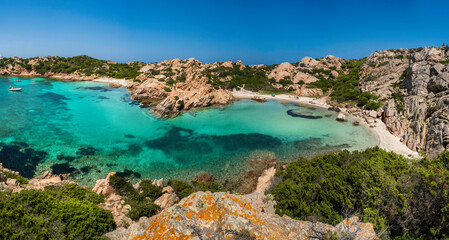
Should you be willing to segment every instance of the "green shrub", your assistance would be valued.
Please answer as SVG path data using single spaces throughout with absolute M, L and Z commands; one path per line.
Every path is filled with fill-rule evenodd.
M 149 180 L 142 180 L 137 191 L 130 182 L 123 178 L 118 176 L 113 175 L 110 177 L 109 184 L 115 188 L 117 193 L 125 198 L 125 202 L 131 206 L 131 209 L 128 215 L 132 220 L 137 220 L 144 216 L 151 217 L 159 211 L 159 207 L 153 201 L 162 195 L 162 188 L 153 186 Z
M 80 187 L 76 187 L 71 190 L 66 189 L 64 198 L 58 198 L 47 190 L 43 191 L 31 190 L 22 190 L 21 192 L 13 193 L 0 192 L 0 239 L 101 239 L 103 234 L 115 229 L 115 224 L 111 212 L 98 207 L 94 203 L 84 200 L 69 197 L 72 192 L 79 192 Z M 80 195 L 75 193 L 75 197 Z
M 146 179 L 143 179 L 139 184 L 138 192 L 142 195 L 146 197 L 150 198 L 154 200 L 162 196 L 162 187 L 154 186 L 150 180 Z
M 116 191 L 116 193 L 122 196 L 132 196 L 137 194 L 137 191 L 136 191 L 131 183 L 125 179 L 121 177 L 113 175 L 111 175 L 109 179 L 109 183 Z
M 192 181 L 191 182 L 193 187 L 193 191 L 202 191 L 219 192 L 223 192 L 225 191 L 219 184 L 215 182 L 207 183 L 202 183 L 194 180 Z
M 386 152 L 376 147 L 361 152 L 355 151 L 351 153 L 346 151 L 336 154 L 328 154 L 308 160 L 303 158 L 289 164 L 286 170 L 278 173 L 282 180 L 272 191 L 276 203 L 276 212 L 281 215 L 285 214 L 298 219 L 305 219 L 310 216 L 316 216 L 320 221 L 331 224 L 336 224 L 342 221 L 344 213 L 358 213 L 364 221 L 373 223 L 376 230 L 387 229 L 391 238 L 407 235 L 419 237 L 426 239 L 439 239 L 448 237 L 449 223 L 446 216 L 449 208 L 449 192 L 448 188 L 449 174 L 449 153 L 445 152 L 435 160 L 423 159 L 411 162 L 396 153 Z
M 167 183 L 169 185 L 173 188 L 178 197 L 181 199 L 188 196 L 193 193 L 193 186 L 187 182 L 175 179 L 169 179 Z
M 113 63 L 103 60 L 96 59 L 85 55 L 66 58 L 64 57 L 50 57 L 46 60 L 39 59 L 39 64 L 32 65 L 28 64 L 31 59 L 38 59 L 38 58 L 23 59 L 20 65 L 28 71 L 32 71 L 33 70 L 39 74 L 43 75 L 50 72 L 57 73 L 63 73 L 70 74 L 76 72 L 83 73 L 88 76 L 92 75 L 113 77 L 114 78 L 134 79 L 141 74 L 139 70 L 145 63 L 135 62 L 127 64 Z M 8 62 L 3 59 L 0 62 L 0 67 L 5 67 Z
M 57 199 L 61 199 L 61 200 L 69 198 L 75 199 L 81 201 L 85 200 L 86 201 L 96 204 L 102 203 L 106 200 L 102 194 L 97 194 L 90 190 L 86 189 L 74 184 L 66 184 L 62 186 L 60 186 L 52 185 L 45 188 L 46 193 L 56 198 Z
M 373 101 L 368 101 L 368 103 L 366 103 L 365 108 L 365 109 L 370 110 L 375 110 L 379 109 L 382 105 L 382 103 Z
M 145 217 L 149 217 L 155 215 L 159 210 L 159 206 L 153 203 L 152 199 L 150 200 L 144 198 L 144 199 L 137 200 L 139 199 L 131 199 L 126 202 L 131 205 L 131 209 L 128 215 L 132 220 L 136 221 L 145 216 Z

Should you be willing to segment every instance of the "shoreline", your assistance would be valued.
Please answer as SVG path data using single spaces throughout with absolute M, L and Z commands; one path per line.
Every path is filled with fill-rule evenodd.
M 390 133 L 383 122 L 377 118 L 372 125 L 376 126 L 372 128 L 364 121 L 366 120 L 348 113 L 345 108 L 340 108 L 342 113 L 360 122 L 360 124 L 370 129 L 370 130 L 376 138 L 378 146 L 382 149 L 400 154 L 407 158 L 415 159 L 421 157 L 418 153 L 411 150 L 404 144 L 400 140 L 400 138 Z M 259 98 L 269 100 L 285 101 L 318 107 L 328 109 L 326 108 L 332 107 L 326 101 L 325 97 L 320 98 L 304 97 L 285 94 L 280 94 L 273 97 L 269 94 L 265 94 L 244 90 L 233 90 L 231 93 L 234 99 L 250 99 Z M 118 79 L 106 77 L 101 77 L 89 80 L 75 79 L 64 79 L 57 76 L 54 78 L 41 76 L 39 77 L 48 78 L 58 81 L 89 81 L 110 84 L 111 87 L 124 87 L 128 89 L 133 86 L 134 82 L 124 79 Z M 35 77 L 37 76 L 32 76 L 14 75 L 20 77 Z
M 117 86 L 122 87 L 128 88 L 133 86 L 133 81 L 124 79 L 118 79 L 106 77 L 99 77 L 101 78 L 97 78 L 89 81 L 95 82 L 106 83 L 107 83 L 115 87 Z
M 376 126 L 372 128 L 366 123 L 364 119 L 353 115 L 349 113 L 343 107 L 341 112 L 360 122 L 360 124 L 370 129 L 370 130 L 376 138 L 377 142 L 377 146 L 384 150 L 394 152 L 403 156 L 410 159 L 415 159 L 421 157 L 418 153 L 413 151 L 400 141 L 400 138 L 394 135 L 389 132 L 386 126 L 380 119 L 376 119 L 375 123 L 370 124 Z M 271 95 L 258 93 L 244 90 L 234 90 L 232 92 L 234 99 L 250 99 L 259 98 L 268 100 L 287 101 L 295 103 L 304 104 L 327 109 L 332 106 L 326 103 L 326 98 L 319 98 L 303 97 L 295 96 L 284 94 L 277 95 L 273 98 Z

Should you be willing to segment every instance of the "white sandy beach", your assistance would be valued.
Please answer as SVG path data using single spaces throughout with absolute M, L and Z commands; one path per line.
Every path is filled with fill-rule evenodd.
M 395 136 L 388 131 L 386 125 L 377 118 L 376 123 L 369 125 L 374 125 L 374 128 L 370 128 L 363 119 L 353 116 L 345 111 L 347 110 L 342 107 L 341 111 L 360 122 L 361 125 L 368 127 L 374 134 L 377 138 L 379 147 L 387 151 L 392 151 L 396 153 L 400 154 L 408 158 L 419 158 L 420 156 L 418 153 L 411 150 L 404 144 L 401 142 L 399 137 Z M 261 94 L 249 91 L 244 90 L 232 91 L 233 98 L 240 99 L 263 98 L 268 100 L 273 99 L 271 100 L 287 101 L 310 105 L 327 109 L 330 105 L 326 103 L 326 98 L 299 97 L 285 94 L 276 95 L 275 97 L 265 94 Z
M 126 87 L 130 87 L 133 83 L 132 81 L 124 79 L 116 79 L 112 78 L 102 77 L 103 78 L 98 78 L 91 81 L 96 82 L 97 82 L 113 84 L 119 85 L 128 88 Z

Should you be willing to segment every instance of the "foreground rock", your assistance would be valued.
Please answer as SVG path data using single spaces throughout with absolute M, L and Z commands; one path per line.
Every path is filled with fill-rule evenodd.
M 335 227 L 317 222 L 298 221 L 286 216 L 281 217 L 274 214 L 273 201 L 265 195 L 256 193 L 244 195 L 236 195 L 224 193 L 196 192 L 175 205 L 150 218 L 142 217 L 139 222 L 131 225 L 128 229 L 121 228 L 105 235 L 112 239 L 220 239 L 232 239 L 249 234 L 257 239 L 320 239 L 327 234 L 335 234 L 339 237 L 350 237 L 347 239 L 378 239 L 371 224 L 358 222 L 358 217 L 347 219 Z

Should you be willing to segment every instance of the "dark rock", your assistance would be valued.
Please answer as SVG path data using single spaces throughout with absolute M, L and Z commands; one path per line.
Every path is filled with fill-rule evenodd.
M 337 107 L 333 106 L 332 106 L 327 109 L 330 111 L 341 112 L 341 109 Z
M 287 113 L 289 116 L 296 117 L 298 117 L 308 119 L 319 119 L 323 117 L 321 116 L 319 116 L 307 115 L 294 113 L 293 110 L 288 110 Z

